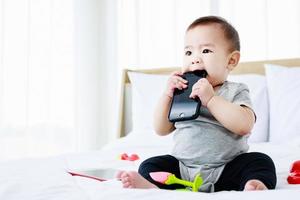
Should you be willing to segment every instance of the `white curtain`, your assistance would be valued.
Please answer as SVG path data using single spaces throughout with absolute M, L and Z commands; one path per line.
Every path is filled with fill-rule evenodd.
M 200 0 L 119 0 L 119 54 L 120 66 L 134 68 L 147 68 L 173 66 L 182 66 L 183 39 L 185 30 L 192 21 L 199 17 L 207 15 L 218 15 L 224 17 L 235 26 L 240 35 L 241 41 L 242 61 L 273 59 L 296 57 L 300 57 L 300 14 L 300 2 L 296 0 Z
M 116 5 L 115 0 L 0 0 L 0 160 L 8 159 L 54 155 L 69 152 L 98 149 L 115 135 L 116 128 L 111 125 L 116 117 L 117 81 L 118 77 L 115 53 L 115 23 Z
M 76 137 L 73 137 L 75 130 L 74 72 L 73 19 L 73 4 L 72 0 L 42 0 L 1 0 L 0 3 L 0 159 L 13 158 L 17 158 L 26 156 L 47 155 L 56 153 L 73 151 L 76 147 Z
M 77 109 L 76 116 L 76 129 L 78 132 L 79 150 L 94 149 L 98 149 L 107 142 L 116 138 L 117 134 L 117 117 L 119 92 L 118 88 L 121 72 L 118 68 L 116 48 L 117 42 L 116 37 L 117 27 L 116 16 L 117 0 L 75 0 L 75 37 L 76 45 L 75 49 L 76 83 L 76 94 L 77 100 L 76 105 Z

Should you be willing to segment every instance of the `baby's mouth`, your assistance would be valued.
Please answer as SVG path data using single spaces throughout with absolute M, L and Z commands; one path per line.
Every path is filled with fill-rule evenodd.
M 207 74 L 206 70 L 202 70 L 196 69 L 198 70 L 189 71 L 184 73 L 187 74 L 187 73 L 190 74 L 190 73 L 194 74 L 199 77 L 206 78 Z
M 193 64 L 188 67 L 187 69 L 190 71 L 205 70 L 205 66 L 201 64 L 196 63 L 198 64 Z
M 201 77 L 206 78 L 207 74 L 208 75 L 206 70 L 194 70 L 193 73 Z

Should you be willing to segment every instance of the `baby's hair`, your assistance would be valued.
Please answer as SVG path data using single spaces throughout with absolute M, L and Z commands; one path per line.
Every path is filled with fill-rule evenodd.
M 187 29 L 187 31 L 188 31 L 200 25 L 217 24 L 219 24 L 224 33 L 225 38 L 230 42 L 230 51 L 232 51 L 236 50 L 240 51 L 240 41 L 238 33 L 234 27 L 228 22 L 223 18 L 218 16 L 204 16 L 206 17 L 201 17 L 192 22 Z

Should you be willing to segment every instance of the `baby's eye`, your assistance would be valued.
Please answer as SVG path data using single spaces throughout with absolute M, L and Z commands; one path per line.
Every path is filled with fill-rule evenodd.
M 212 51 L 208 49 L 205 49 L 201 52 L 204 53 L 211 53 Z
M 185 54 L 187 56 L 189 56 L 193 53 L 190 51 L 186 51 Z

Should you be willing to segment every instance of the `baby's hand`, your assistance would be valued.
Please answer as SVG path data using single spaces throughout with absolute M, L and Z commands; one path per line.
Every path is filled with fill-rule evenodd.
M 190 98 L 194 98 L 198 97 L 200 99 L 203 106 L 207 107 L 207 105 L 211 98 L 215 95 L 214 90 L 212 86 L 208 81 L 206 78 L 202 78 L 196 82 L 193 86 L 192 89 L 192 93 L 190 94 Z
M 171 98 L 173 98 L 173 94 L 176 88 L 180 90 L 181 90 L 187 87 L 187 81 L 181 77 L 183 74 L 182 72 L 176 71 L 174 72 L 173 72 L 168 80 L 167 84 L 167 88 L 166 89 L 165 94 Z

